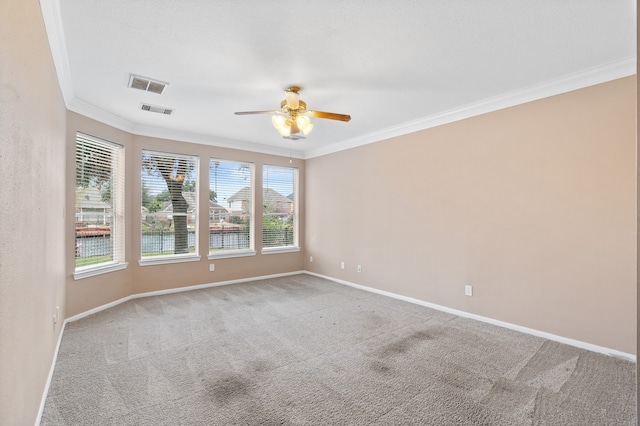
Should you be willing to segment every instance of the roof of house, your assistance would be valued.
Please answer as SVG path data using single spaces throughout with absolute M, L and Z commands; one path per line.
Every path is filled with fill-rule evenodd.
M 271 188 L 263 188 L 263 204 L 276 204 L 279 202 L 283 204 L 291 203 L 293 200 L 288 198 Z M 238 201 L 251 200 L 252 196 L 251 189 L 250 187 L 244 187 L 233 195 L 227 198 L 227 202 L 232 203 Z
M 192 213 L 195 211 L 196 201 L 196 192 L 183 192 L 182 194 L 188 204 L 187 213 Z M 159 212 L 165 213 L 169 213 L 173 212 L 173 207 L 171 201 L 168 201 L 163 204 L 163 208 Z M 217 203 L 209 199 L 209 209 L 222 210 L 227 211 L 224 207 Z
M 103 201 L 101 192 L 99 188 L 95 187 L 89 187 L 85 188 L 76 188 L 76 204 L 77 208 L 86 209 L 90 208 L 93 209 L 111 209 L 111 204 L 107 202 Z

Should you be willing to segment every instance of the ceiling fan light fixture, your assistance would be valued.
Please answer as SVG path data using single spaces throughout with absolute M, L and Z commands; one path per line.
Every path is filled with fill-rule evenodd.
M 296 134 L 300 132 L 300 129 L 298 125 L 297 120 L 290 120 L 290 133 L 292 134 Z
M 302 131 L 305 136 L 309 134 L 313 128 L 315 126 L 311 123 L 310 122 L 307 126 L 302 129 Z
M 299 115 L 296 120 L 299 127 L 299 128 L 303 129 L 309 125 L 310 123 L 310 119 L 305 115 Z
M 272 117 L 272 123 L 275 128 L 279 130 L 285 123 L 286 121 L 285 117 L 280 115 L 275 115 L 273 116 Z
M 295 110 L 299 109 L 299 94 L 297 91 L 291 90 L 294 88 L 289 89 L 285 91 L 286 102 L 289 108 Z
M 310 120 L 308 116 L 304 115 L 299 115 L 296 121 L 299 129 L 306 135 L 308 135 L 311 131 L 313 129 L 313 125 Z
M 287 123 L 286 123 L 279 128 L 278 127 L 278 131 L 282 136 L 287 137 L 291 135 L 291 125 Z
M 280 110 L 247 111 L 239 112 L 235 112 L 236 115 L 263 114 L 272 114 L 272 125 L 283 137 L 295 140 L 304 138 L 300 133 L 307 135 L 311 132 L 315 125 L 311 123 L 310 117 L 348 122 L 352 118 L 348 115 L 322 111 L 308 110 L 305 102 L 299 98 L 300 87 L 296 86 L 291 86 L 285 92 L 285 99 L 280 102 Z

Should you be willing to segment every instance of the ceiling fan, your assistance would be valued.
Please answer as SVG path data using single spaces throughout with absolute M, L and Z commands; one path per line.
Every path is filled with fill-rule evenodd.
M 272 123 L 274 126 L 283 137 L 291 139 L 299 139 L 304 138 L 300 133 L 306 136 L 310 133 L 314 126 L 311 122 L 309 117 L 327 119 L 348 122 L 351 118 L 349 115 L 318 111 L 306 110 L 306 103 L 299 98 L 300 87 L 296 86 L 292 86 L 285 90 L 285 99 L 281 101 L 281 110 L 251 111 L 235 112 L 236 115 L 267 114 L 273 114 Z

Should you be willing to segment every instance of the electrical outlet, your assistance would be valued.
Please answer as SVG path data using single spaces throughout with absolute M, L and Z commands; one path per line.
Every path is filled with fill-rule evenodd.
M 470 285 L 465 285 L 465 295 L 468 296 L 472 296 L 473 294 L 473 287 Z
M 343 260 L 341 263 L 341 269 L 345 269 L 345 263 Z
M 361 265 L 357 265 L 357 271 L 358 273 L 362 272 L 362 268 Z
M 313 256 L 310 256 L 309 259 L 310 262 L 313 262 Z
M 215 271 L 215 263 L 214 265 L 213 263 L 209 265 L 209 271 L 211 272 Z

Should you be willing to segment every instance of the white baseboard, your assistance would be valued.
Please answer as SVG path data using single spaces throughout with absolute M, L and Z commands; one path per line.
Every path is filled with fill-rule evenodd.
M 100 306 L 70 317 L 65 320 L 65 322 L 72 322 L 104 310 L 113 307 L 130 300 L 140 298 L 176 293 L 213 287 L 224 286 L 234 284 L 261 280 L 302 274 L 306 271 L 296 271 L 291 272 L 254 277 L 217 282 L 185 287 L 181 287 L 163 290 L 141 293 L 133 294 L 109 303 Z
M 314 276 L 359 289 L 423 306 L 455 315 L 483 322 L 532 335 L 576 347 L 594 352 L 616 357 L 636 362 L 636 355 L 576 340 L 530 328 L 458 310 L 393 293 L 369 287 L 339 279 L 308 271 L 304 271 L 305 274 Z
M 48 392 L 52 379 L 56 363 L 58 354 L 62 339 L 63 332 L 66 325 L 66 320 L 62 323 L 62 327 L 58 336 L 56 347 L 54 352 L 52 361 L 47 378 L 43 392 L 40 405 L 35 423 L 35 426 L 39 426 L 41 422 L 42 417 Z
M 52 379 L 63 334 L 67 323 L 72 322 L 96 313 L 113 307 L 130 300 L 140 298 L 168 294 L 188 291 L 212 287 L 215 287 L 274 278 L 303 274 L 304 270 L 291 272 L 240 279 L 224 281 L 199 285 L 142 293 L 130 295 L 65 319 L 60 332 L 49 373 L 45 386 L 38 413 L 35 424 L 35 426 L 39 426 L 41 421 L 48 392 Z
M 35 426 L 39 426 L 42 417 L 47 395 L 51 383 L 58 354 L 66 324 L 118 305 L 127 301 L 134 299 L 215 287 L 302 274 L 314 276 L 366 291 L 416 304 L 462 317 L 476 320 L 543 338 L 587 350 L 636 362 L 636 355 L 560 336 L 470 313 L 427 302 L 417 299 L 361 285 L 309 271 L 304 270 L 285 273 L 231 280 L 192 286 L 169 289 L 143 293 L 134 294 L 92 309 L 65 319 L 60 332 L 36 421 Z

